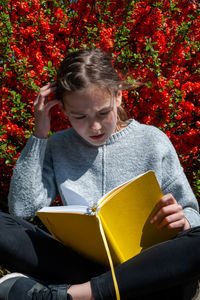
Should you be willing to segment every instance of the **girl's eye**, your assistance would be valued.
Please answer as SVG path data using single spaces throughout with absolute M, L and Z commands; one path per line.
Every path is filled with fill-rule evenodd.
M 109 111 L 99 113 L 102 115 L 106 115 L 110 113 L 110 109 Z
M 78 117 L 73 117 L 76 119 L 81 120 L 79 119 L 84 119 L 85 117 L 86 116 L 82 116 Z

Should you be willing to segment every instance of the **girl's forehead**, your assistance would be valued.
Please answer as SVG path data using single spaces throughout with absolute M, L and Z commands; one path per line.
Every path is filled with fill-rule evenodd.
M 112 93 L 102 88 L 101 88 L 94 86 L 89 87 L 89 88 L 79 91 L 68 93 L 64 96 L 64 104 L 71 107 L 79 105 L 79 106 L 83 106 L 94 105 L 99 106 L 110 105 L 112 101 L 113 103 L 113 98 Z
M 70 93 L 73 94 L 79 95 L 83 97 L 83 96 L 100 97 L 107 97 L 105 98 L 111 97 L 112 93 L 111 90 L 106 89 L 105 87 L 101 87 L 97 85 L 93 84 L 88 87 L 84 89 L 78 90 L 75 92 Z

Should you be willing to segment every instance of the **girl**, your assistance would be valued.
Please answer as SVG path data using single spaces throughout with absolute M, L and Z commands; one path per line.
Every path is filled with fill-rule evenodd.
M 67 299 L 82 300 L 115 299 L 115 292 L 111 272 L 104 267 L 85 258 L 74 251 L 62 245 L 45 232 L 22 219 L 34 216 L 39 209 L 50 204 L 60 193 L 64 205 L 68 204 L 62 193 L 63 186 L 71 189 L 90 201 L 97 199 L 110 190 L 133 177 L 150 170 L 154 170 L 164 194 L 158 205 L 158 210 L 151 220 L 158 230 L 167 227 L 180 232 L 176 238 L 150 248 L 115 268 L 121 299 L 192 299 L 196 290 L 196 284 L 200 274 L 200 219 L 197 202 L 182 169 L 174 149 L 168 138 L 159 130 L 152 126 L 143 125 L 132 119 L 128 121 L 121 107 L 122 90 L 128 87 L 126 83 L 120 80 L 118 75 L 112 67 L 110 59 L 99 49 L 89 49 L 69 54 L 59 68 L 56 82 L 42 87 L 35 101 L 35 130 L 21 154 L 14 171 L 10 187 L 9 200 L 10 211 L 14 216 L 0 213 L 0 264 L 11 270 L 23 273 L 5 276 L 0 283 L 0 299 L 43 299 L 62 300 Z M 50 109 L 58 103 L 71 122 L 72 128 L 53 134 L 48 140 L 48 133 L 50 129 Z M 48 102 L 47 97 L 55 90 L 58 98 Z M 65 283 L 62 287 L 59 283 Z M 183 289 L 185 283 L 187 288 Z

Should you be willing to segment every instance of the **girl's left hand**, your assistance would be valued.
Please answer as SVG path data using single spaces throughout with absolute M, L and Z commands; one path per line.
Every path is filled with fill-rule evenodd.
M 178 204 L 172 194 L 165 194 L 158 203 L 156 209 L 156 213 L 152 218 L 150 222 L 156 225 L 158 229 L 163 229 L 161 228 L 167 227 L 170 229 L 180 229 L 180 231 L 185 230 L 190 228 L 190 225 L 188 221 L 185 217 L 183 211 L 182 206 Z

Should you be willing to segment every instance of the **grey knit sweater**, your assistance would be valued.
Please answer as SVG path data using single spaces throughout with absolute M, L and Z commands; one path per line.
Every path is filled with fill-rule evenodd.
M 178 202 L 183 207 L 185 215 L 192 227 L 200 225 L 200 216 L 198 212 L 198 206 L 197 202 L 180 164 L 175 150 L 171 143 L 165 134 L 155 127 L 141 124 L 132 119 L 127 127 L 116 133 L 112 134 L 108 140 L 101 146 L 93 146 L 79 136 L 72 128 L 55 133 L 48 139 L 41 139 L 31 136 L 21 154 L 14 170 L 10 186 L 9 199 L 9 204 L 10 212 L 16 215 L 26 218 L 35 215 L 37 210 L 45 206 L 49 206 L 54 199 L 60 194 L 64 205 L 67 205 L 68 198 L 63 196 L 63 189 L 67 188 L 79 194 L 89 201 L 96 201 L 111 189 L 136 176 L 149 170 L 154 170 L 161 187 L 164 194 L 168 193 L 172 193 Z

